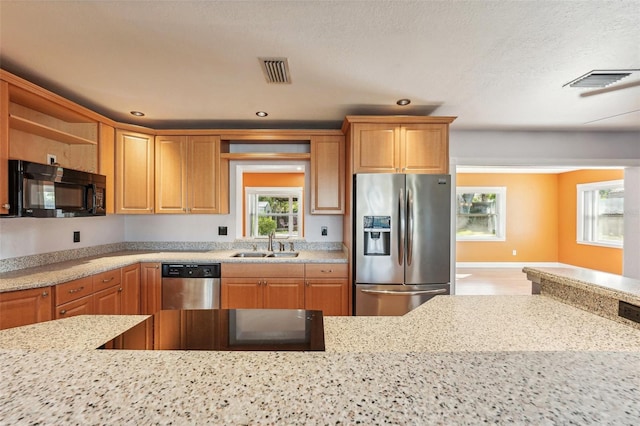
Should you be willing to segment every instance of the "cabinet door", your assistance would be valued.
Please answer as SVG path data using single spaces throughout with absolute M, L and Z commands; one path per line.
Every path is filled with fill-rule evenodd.
M 94 302 L 94 313 L 98 315 L 117 315 L 121 314 L 121 296 L 122 288 L 119 284 L 97 292 L 93 294 Z
M 285 278 L 269 278 L 263 280 L 263 307 L 266 309 L 304 309 L 304 281 L 301 279 Z
M 337 136 L 314 136 L 311 140 L 311 174 L 310 178 L 311 186 L 311 214 L 344 214 L 344 206 L 345 168 L 345 153 L 344 138 Z
M 154 314 L 161 309 L 162 304 L 161 283 L 161 272 L 160 263 L 142 263 L 141 266 L 141 311 L 140 313 L 144 315 L 150 315 Z
M 356 123 L 352 125 L 353 151 L 353 173 L 394 173 L 399 172 L 400 158 L 399 127 L 395 125 L 385 124 Z
M 425 173 L 444 174 L 448 173 L 448 126 L 445 124 L 414 124 L 401 126 L 401 173 Z
M 259 278 L 223 278 L 221 281 L 221 308 L 226 309 L 247 308 L 251 309 L 263 307 L 263 297 L 262 284 L 263 280 Z
M 55 319 L 65 318 L 78 315 L 91 315 L 95 313 L 94 304 L 94 299 L 93 295 L 89 295 L 58 306 L 56 308 Z
M 220 136 L 193 136 L 189 138 L 188 149 L 189 166 L 188 169 L 188 198 L 187 207 L 189 213 L 211 214 L 226 213 L 221 202 L 221 182 L 227 181 L 221 177 L 222 171 L 220 160 Z
M 312 310 L 322 310 L 324 316 L 331 316 L 348 315 L 348 279 L 306 279 L 305 298 L 305 309 Z
M 9 146 L 9 96 L 8 83 L 0 80 L 0 170 L 3 172 L 0 172 L 0 214 L 8 214 L 9 201 L 8 184 L 8 173 L 5 171 L 8 170 Z M 5 327 L 0 326 L 0 329 Z
M 154 136 L 120 130 L 116 130 L 116 213 L 127 214 L 148 214 L 153 213 L 154 203 Z
M 107 125 L 103 123 L 99 123 L 99 164 L 99 173 L 106 176 L 106 214 L 115 214 L 115 131 L 114 127 Z
M 135 264 L 122 268 L 122 276 L 121 309 L 121 313 L 125 315 L 138 315 L 140 312 L 140 264 Z
M 157 136 L 155 143 L 155 214 L 164 213 L 183 214 L 187 212 L 187 141 L 185 136 Z
M 53 307 L 52 287 L 41 288 L 0 293 L 0 329 L 3 329 L 25 325 L 51 320 Z

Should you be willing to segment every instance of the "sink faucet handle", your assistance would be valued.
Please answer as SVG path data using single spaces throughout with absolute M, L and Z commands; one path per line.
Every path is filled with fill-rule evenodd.
M 289 242 L 289 247 L 290 251 L 294 251 L 294 244 L 293 242 Z
M 285 244 L 282 242 L 278 242 L 279 246 L 279 251 L 281 251 L 281 252 L 285 250 Z
M 257 251 L 257 244 L 252 244 L 252 247 L 253 251 Z

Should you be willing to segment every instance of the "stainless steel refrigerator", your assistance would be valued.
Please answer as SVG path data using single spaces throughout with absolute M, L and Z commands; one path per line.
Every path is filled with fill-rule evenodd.
M 359 174 L 355 176 L 354 207 L 354 238 L 355 298 L 355 315 L 403 315 L 436 295 L 450 293 L 451 184 L 450 175 L 411 174 Z

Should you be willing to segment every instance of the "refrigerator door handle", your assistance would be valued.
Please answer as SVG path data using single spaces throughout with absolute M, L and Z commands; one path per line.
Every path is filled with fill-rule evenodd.
M 446 293 L 447 289 L 426 290 L 414 291 L 404 291 L 382 290 L 372 290 L 362 289 L 361 292 L 368 294 L 377 294 L 405 296 L 421 295 L 428 294 L 439 294 Z
M 398 252 L 399 254 L 398 259 L 398 263 L 401 267 L 404 263 L 404 249 L 405 245 L 406 223 L 405 224 L 406 217 L 405 210 L 404 193 L 404 189 L 399 190 L 399 221 L 400 227 L 398 235 Z
M 409 189 L 407 192 L 407 264 L 409 267 L 412 263 L 412 259 L 414 234 L 414 204 L 412 191 Z

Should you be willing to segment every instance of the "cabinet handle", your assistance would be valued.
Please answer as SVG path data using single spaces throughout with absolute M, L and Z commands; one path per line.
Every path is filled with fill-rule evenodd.
M 79 292 L 85 289 L 84 288 L 83 286 L 81 287 L 80 287 L 76 289 L 72 289 L 68 291 L 69 294 L 73 294 L 77 292 Z
M 103 279 L 102 282 L 105 283 L 112 281 L 115 277 L 112 277 L 108 279 Z
M 321 270 L 322 273 L 331 273 L 334 271 L 331 269 L 327 270 Z
M 306 280 L 305 283 L 306 286 L 309 286 L 310 285 L 309 280 Z
M 265 279 L 263 282 L 263 286 L 264 284 L 266 286 L 268 283 Z
M 8 203 L 6 203 L 2 205 L 2 208 L 5 209 L 9 210 L 10 208 L 10 204 Z
M 122 292 L 123 290 L 123 289 L 121 286 L 118 290 L 118 292 Z
M 59 314 L 64 315 L 68 312 L 64 309 L 59 312 L 61 313 Z
M 159 265 L 155 265 L 154 269 L 155 267 L 155 269 L 159 269 Z
M 48 296 L 48 292 L 46 291 L 45 290 L 42 294 L 42 297 L 46 297 Z
M 257 281 L 257 286 L 260 286 L 262 283 L 262 281 L 260 280 Z

